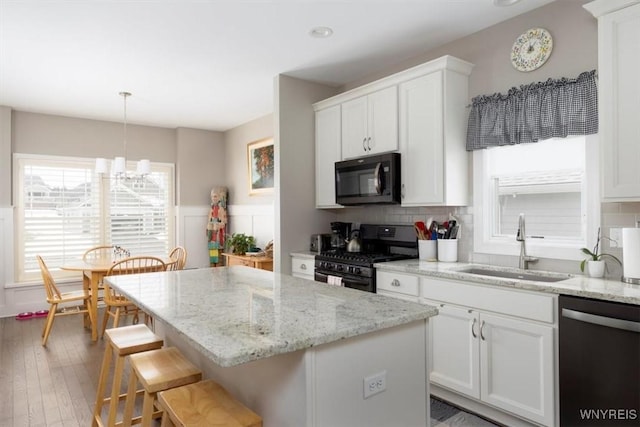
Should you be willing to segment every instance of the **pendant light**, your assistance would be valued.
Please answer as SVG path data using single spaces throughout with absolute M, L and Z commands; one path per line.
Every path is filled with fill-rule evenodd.
M 131 93 L 123 91 L 118 94 L 123 97 L 124 110 L 123 131 L 123 156 L 115 157 L 111 165 L 111 174 L 116 178 L 122 178 L 126 179 L 131 177 L 127 177 L 126 166 L 127 144 L 127 97 L 131 96 Z M 149 159 L 142 159 L 137 163 L 136 174 L 139 177 L 143 177 L 151 173 L 151 165 Z M 106 159 L 102 158 L 97 158 L 96 160 L 95 171 L 100 174 L 104 174 L 108 173 L 108 163 Z

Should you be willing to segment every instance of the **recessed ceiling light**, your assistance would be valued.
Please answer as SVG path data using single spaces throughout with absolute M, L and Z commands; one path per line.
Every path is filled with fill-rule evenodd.
M 510 6 L 520 1 L 521 0 L 493 0 L 494 5 L 497 6 L 501 7 Z
M 309 34 L 311 37 L 320 38 L 325 38 L 329 37 L 333 34 L 333 30 L 331 28 L 327 27 L 315 27 L 310 30 Z

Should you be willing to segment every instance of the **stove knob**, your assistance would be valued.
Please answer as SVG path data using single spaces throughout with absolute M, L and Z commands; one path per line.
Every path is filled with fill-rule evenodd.
M 319 263 L 319 267 L 321 268 L 324 268 L 325 267 L 325 263 L 326 262 L 322 261 Z
M 328 263 L 326 265 L 326 269 L 328 270 L 332 270 L 334 266 L 332 265 L 334 264 Z
M 345 268 L 341 265 L 338 265 L 337 267 L 337 271 L 343 271 L 344 269 Z
M 354 267 L 350 266 L 348 268 L 348 272 L 351 273 L 353 273 L 354 269 Z
M 361 269 L 359 267 L 355 267 L 357 268 L 354 268 L 354 274 L 359 275 L 362 273 Z

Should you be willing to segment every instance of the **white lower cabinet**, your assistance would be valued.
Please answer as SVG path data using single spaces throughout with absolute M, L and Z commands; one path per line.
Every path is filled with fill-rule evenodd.
M 428 380 L 433 384 L 458 394 L 486 406 L 536 424 L 552 427 L 556 425 L 555 337 L 557 325 L 557 297 L 547 293 L 516 290 L 434 278 L 414 274 L 398 273 L 377 268 L 377 288 L 379 294 L 437 306 L 439 314 L 429 320 L 428 343 L 429 359 Z
M 490 314 L 480 313 L 480 381 L 481 389 L 480 398 L 487 403 L 547 426 L 554 425 L 553 332 L 552 327 Z
M 423 279 L 422 302 L 438 307 L 439 314 L 430 320 L 429 347 L 432 353 L 429 380 L 435 384 L 541 425 L 550 426 L 555 425 L 554 340 L 554 325 L 538 321 L 533 321 L 482 310 L 485 300 L 478 298 L 478 308 L 453 304 L 460 295 L 469 295 L 468 289 L 476 286 L 446 281 L 447 291 L 442 290 L 443 281 Z M 521 302 L 526 293 L 500 289 L 503 304 L 509 305 L 510 296 L 516 301 Z M 434 284 L 438 289 L 439 297 L 445 296 L 446 301 L 430 300 L 429 289 Z M 553 304 L 553 297 L 549 296 L 549 303 Z M 535 300 L 539 295 L 530 294 Z M 486 305 L 495 305 L 490 300 Z
M 292 276 L 307 279 L 314 280 L 314 258 L 304 257 L 292 255 L 291 257 L 292 267 Z
M 376 272 L 376 293 L 378 294 L 415 302 L 419 302 L 419 278 L 414 275 L 400 273 L 381 271 Z
M 429 347 L 432 351 L 431 365 L 429 371 L 430 381 L 456 391 L 478 399 L 480 398 L 480 380 L 479 367 L 480 348 L 478 340 L 479 313 L 476 311 L 434 301 L 424 300 L 427 304 L 437 306 L 440 313 L 430 320 L 430 340 Z

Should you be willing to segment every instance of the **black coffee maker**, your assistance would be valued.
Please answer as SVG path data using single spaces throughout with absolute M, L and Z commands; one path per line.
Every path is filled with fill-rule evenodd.
M 331 222 L 332 235 L 331 236 L 331 249 L 344 249 L 346 245 L 346 239 L 349 238 L 352 224 L 344 222 Z

